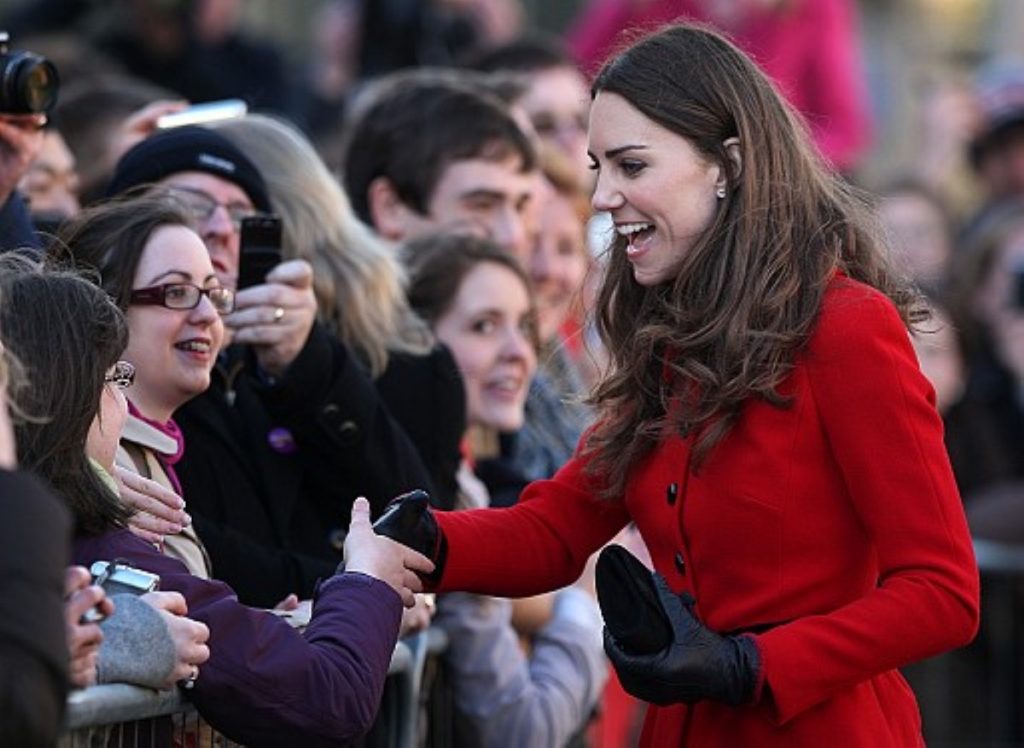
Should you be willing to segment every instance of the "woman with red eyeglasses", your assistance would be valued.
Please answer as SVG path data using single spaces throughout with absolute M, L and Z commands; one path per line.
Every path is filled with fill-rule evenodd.
M 182 561 L 193 575 L 210 577 L 210 559 L 190 524 L 174 468 L 183 451 L 183 439 L 171 416 L 176 408 L 209 387 L 210 375 L 225 334 L 222 316 L 233 311 L 233 291 L 220 285 L 201 238 L 190 227 L 188 213 L 172 199 L 158 197 L 108 204 L 69 224 L 61 234 L 62 245 L 70 249 L 77 264 L 99 269 L 106 290 L 126 313 L 130 340 L 123 359 L 111 374 L 127 396 L 129 413 L 116 455 L 119 479 L 131 489 L 138 505 L 132 528 L 145 539 L 157 544 L 165 553 Z M 155 482 L 166 490 L 155 496 L 138 479 L 138 475 Z

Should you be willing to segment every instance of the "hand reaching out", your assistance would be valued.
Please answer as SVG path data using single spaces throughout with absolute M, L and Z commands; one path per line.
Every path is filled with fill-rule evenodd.
M 406 608 L 414 607 L 416 601 L 414 593 L 422 591 L 423 587 L 419 574 L 428 574 L 434 570 L 434 564 L 424 556 L 395 541 L 375 533 L 370 523 L 369 502 L 360 496 L 353 504 L 352 517 L 344 547 L 345 571 L 360 572 L 384 581 L 400 595 Z
M 155 132 L 157 120 L 162 116 L 180 111 L 188 107 L 189 103 L 183 100 L 157 100 L 132 113 L 117 129 L 112 138 L 108 155 L 113 165 L 131 148 Z
M 67 568 L 65 575 L 65 627 L 69 653 L 69 680 L 75 687 L 84 688 L 96 682 L 98 655 L 103 636 L 98 623 L 88 623 L 81 620 L 87 611 L 95 607 L 102 616 L 110 616 L 114 611 L 114 606 L 101 587 L 91 584 L 91 575 L 84 567 L 72 566 Z

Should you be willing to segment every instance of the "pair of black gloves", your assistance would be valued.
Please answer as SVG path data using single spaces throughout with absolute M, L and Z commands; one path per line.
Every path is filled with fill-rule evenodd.
M 693 600 L 688 594 L 675 594 L 661 575 L 651 571 L 622 547 L 613 545 L 601 551 L 596 572 L 598 598 L 605 619 L 604 646 L 625 690 L 638 699 L 660 705 L 713 699 L 733 706 L 752 702 L 760 671 L 760 658 L 753 639 L 745 635 L 719 635 L 701 624 L 693 614 Z M 447 541 L 430 508 L 428 495 L 419 490 L 397 498 L 374 524 L 376 532 L 404 544 L 430 558 L 436 566 L 427 583 L 441 578 L 447 554 Z

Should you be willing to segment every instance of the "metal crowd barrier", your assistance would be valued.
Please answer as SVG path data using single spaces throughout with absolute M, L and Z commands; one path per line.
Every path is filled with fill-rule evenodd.
M 1001 744 L 1021 745 L 1024 740 L 1024 606 L 1024 546 L 985 540 L 975 539 L 975 552 L 982 580 L 983 607 L 982 628 L 987 646 L 988 676 L 988 719 L 992 740 Z
M 212 748 L 227 748 L 238 745 L 217 732 L 205 722 L 180 690 L 158 691 L 126 684 L 106 684 L 72 692 L 68 698 L 65 731 L 58 744 L 59 748 L 93 748 L 145 746 L 208 746 Z M 430 710 L 427 705 L 430 695 L 424 687 L 424 674 L 429 660 L 437 660 L 447 647 L 447 638 L 439 629 L 429 629 L 399 641 L 392 656 L 381 709 L 370 742 L 375 748 L 412 748 L 422 744 L 427 728 L 422 722 L 421 715 L 433 711 L 433 717 L 451 718 L 450 710 Z
M 975 551 L 982 579 L 983 609 L 980 638 L 971 646 L 907 668 L 922 707 L 926 739 L 934 746 L 995 745 L 1024 745 L 1024 546 L 975 539 Z M 210 728 L 178 690 L 159 692 L 123 684 L 112 684 L 73 692 L 69 698 L 65 733 L 60 742 L 60 748 L 162 745 L 226 748 L 233 744 Z M 448 644 L 442 630 L 432 628 L 398 642 L 394 651 L 377 724 L 362 744 L 366 748 L 413 748 L 417 746 L 447 746 L 452 744 L 454 709 L 441 656 Z M 968 729 L 975 732 L 969 739 L 951 737 Z
M 932 748 L 964 748 L 1024 745 L 1024 593 L 1024 545 L 975 539 L 974 546 L 981 579 L 981 617 L 978 637 L 968 646 L 902 668 L 915 692 L 921 709 L 925 742 Z

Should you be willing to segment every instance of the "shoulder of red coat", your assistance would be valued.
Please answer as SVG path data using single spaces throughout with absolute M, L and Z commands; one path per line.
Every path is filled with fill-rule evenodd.
M 890 298 L 876 288 L 837 272 L 829 281 L 823 298 L 819 315 L 812 337 L 812 347 L 834 344 L 848 345 L 859 339 L 884 332 L 906 335 L 906 329 L 895 305 Z

